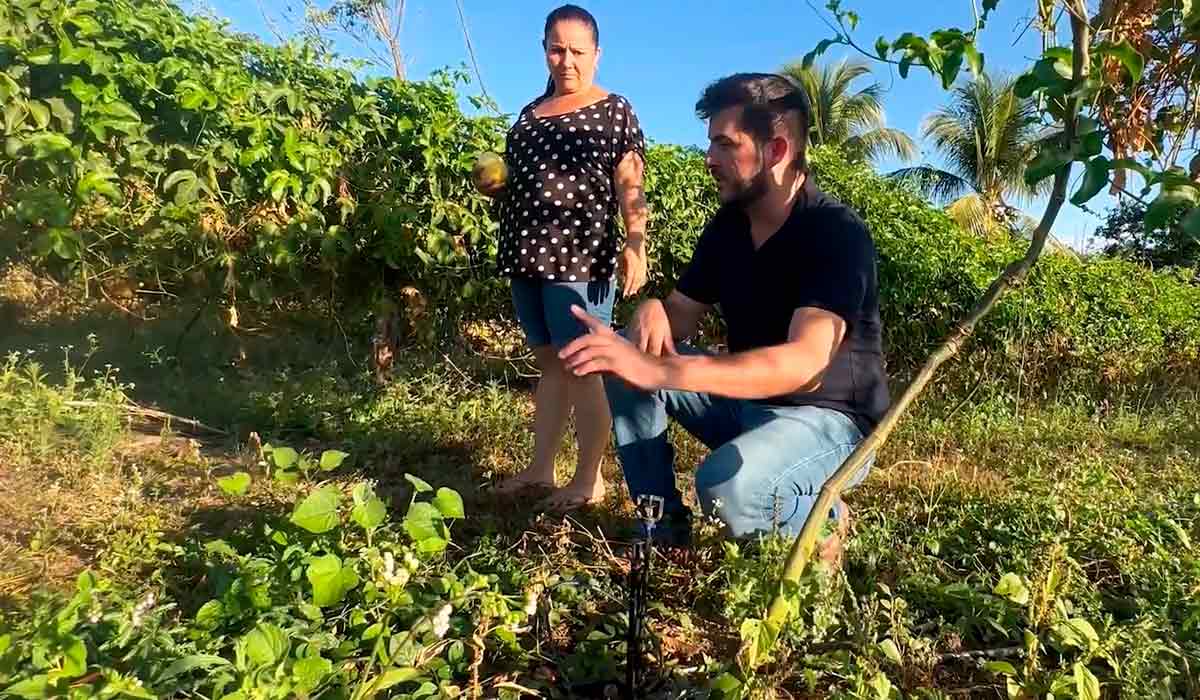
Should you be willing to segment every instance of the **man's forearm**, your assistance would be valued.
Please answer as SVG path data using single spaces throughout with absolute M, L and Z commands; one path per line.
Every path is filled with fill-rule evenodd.
M 664 388 L 711 394 L 738 399 L 764 399 L 796 392 L 816 390 L 828 363 L 828 358 L 812 357 L 787 344 L 721 356 L 676 356 L 664 358 L 666 379 Z

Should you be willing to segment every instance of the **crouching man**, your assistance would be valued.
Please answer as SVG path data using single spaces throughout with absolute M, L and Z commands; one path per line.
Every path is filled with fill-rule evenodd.
M 575 375 L 605 375 L 618 453 L 631 496 L 654 495 L 664 498 L 664 521 L 656 531 L 667 543 L 686 544 L 690 537 L 690 516 L 675 481 L 673 449 L 666 436 L 670 417 L 712 450 L 694 476 L 698 500 L 705 513 L 720 518 L 733 538 L 773 532 L 798 534 L 824 482 L 875 426 L 890 403 L 883 363 L 874 244 L 865 224 L 846 206 L 822 193 L 808 175 L 805 156 L 810 111 L 804 91 L 785 77 L 768 74 L 738 74 L 718 80 L 705 90 L 695 109 L 708 124 L 707 165 L 716 182 L 722 205 L 699 237 L 691 263 L 668 298 L 642 303 L 624 336 L 576 309 L 572 310 L 590 332 L 564 348 L 560 355 Z M 728 328 L 728 354 L 711 355 L 681 344 L 695 334 L 704 315 L 718 308 Z M 839 532 L 822 547 L 822 555 L 837 560 L 850 514 L 843 501 L 831 513 Z

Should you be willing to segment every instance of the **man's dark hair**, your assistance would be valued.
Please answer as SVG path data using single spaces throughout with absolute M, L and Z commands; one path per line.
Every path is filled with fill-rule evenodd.
M 548 15 L 545 22 L 543 43 L 545 43 L 555 24 L 562 21 L 577 21 L 589 27 L 593 36 L 594 46 L 598 48 L 600 44 L 600 36 L 597 22 L 592 14 L 582 7 L 571 4 L 565 4 L 551 11 Z M 549 77 L 543 97 L 548 97 L 554 94 L 555 87 L 553 77 Z
M 806 155 L 811 109 L 807 95 L 802 87 L 786 76 L 764 73 L 739 73 L 722 78 L 710 84 L 704 91 L 696 106 L 696 113 L 703 121 L 728 108 L 738 106 L 742 107 L 739 125 L 759 144 L 763 144 L 773 137 L 777 126 L 788 125 L 797 140 L 797 154 L 793 164 L 802 171 L 806 168 Z

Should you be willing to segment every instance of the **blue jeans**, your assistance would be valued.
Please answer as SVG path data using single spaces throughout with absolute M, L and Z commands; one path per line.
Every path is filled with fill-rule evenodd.
M 611 325 L 615 293 L 612 281 L 570 282 L 553 282 L 527 278 L 513 277 L 511 281 L 512 298 L 516 314 L 530 347 L 553 346 L 559 350 L 585 333 L 585 328 L 570 312 L 571 305 L 580 306 L 590 315 L 607 325 Z
M 674 419 L 712 451 L 696 471 L 695 484 L 699 501 L 704 513 L 722 519 L 730 536 L 745 537 L 776 532 L 787 535 L 798 534 L 825 482 L 865 436 L 848 416 L 832 409 L 812 406 L 778 406 L 691 392 L 668 390 L 646 392 L 634 388 L 619 379 L 607 377 L 605 384 L 614 424 L 617 451 L 629 490 L 634 499 L 643 494 L 662 496 L 666 521 L 678 523 L 690 516 L 675 481 L 674 450 L 667 438 L 668 417 Z M 850 484 L 860 483 L 870 469 L 869 462 Z M 680 354 L 698 354 L 695 350 L 680 345 Z

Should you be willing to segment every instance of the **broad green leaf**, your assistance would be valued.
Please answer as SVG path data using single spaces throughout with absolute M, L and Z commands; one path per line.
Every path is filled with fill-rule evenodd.
M 127 103 L 119 100 L 98 104 L 94 109 L 95 112 L 111 117 L 136 122 L 141 122 L 141 115 L 131 106 Z
M 982 76 L 984 69 L 984 56 L 978 50 L 974 43 L 968 43 L 964 45 L 964 53 L 968 66 L 975 77 Z
M 1053 626 L 1051 631 L 1054 637 L 1062 647 L 1074 648 L 1086 651 L 1094 650 L 1099 644 L 1099 637 L 1093 626 L 1087 620 L 1080 618 L 1074 618 Z
M 97 581 L 95 574 L 89 570 L 85 570 L 79 574 L 76 580 L 77 591 L 81 593 L 88 593 L 96 589 Z M 4 649 L 0 649 L 1 654 Z
M 876 700 L 890 700 L 893 694 L 894 686 L 884 673 L 878 671 L 868 684 L 874 689 Z
M 239 471 L 232 475 L 220 478 L 217 481 L 218 485 L 225 494 L 233 496 L 241 496 L 245 494 L 251 483 L 251 477 L 247 472 Z
M 27 112 L 23 103 L 19 101 L 14 101 L 5 106 L 3 113 L 3 118 L 5 131 L 9 133 L 15 132 L 23 123 Z
M 1077 661 L 1074 665 L 1074 675 L 1076 690 L 1076 697 L 1080 700 L 1100 700 L 1100 685 L 1098 680 L 1094 674 L 1090 671 L 1084 663 Z
M 72 637 L 63 652 L 62 670 L 66 678 L 75 678 L 83 675 L 87 670 L 87 661 L 88 655 L 86 645 L 82 639 Z
M 745 694 L 745 686 L 742 681 L 737 678 L 729 672 L 725 672 L 713 679 L 711 683 L 711 688 L 720 700 L 741 700 Z
M 1189 186 L 1181 186 L 1163 190 L 1151 203 L 1147 210 L 1144 221 L 1145 232 L 1149 233 L 1166 227 L 1173 216 L 1181 209 L 1188 207 L 1196 207 L 1198 203 L 1197 191 L 1195 187 Z
M 984 669 L 993 673 L 1008 676 L 1014 676 L 1018 673 L 1016 669 L 1011 663 L 1004 661 L 992 661 L 984 664 Z
M 461 497 L 456 491 L 444 487 L 438 489 L 437 493 L 433 501 L 434 506 L 439 510 L 444 518 L 451 519 L 461 519 L 465 517 L 465 513 L 463 501 Z
M 281 628 L 269 623 L 260 623 L 242 639 L 246 657 L 250 661 L 252 669 L 274 664 L 285 658 L 290 647 L 290 643 L 286 634 Z
M 32 149 L 34 158 L 38 160 L 48 159 L 71 149 L 71 141 L 61 134 L 49 132 L 34 133 L 24 139 L 24 147 Z
M 444 551 L 448 545 L 448 540 L 439 535 L 425 538 L 414 545 L 418 552 L 426 554 L 434 554 Z
M 1013 602 L 1019 605 L 1024 605 L 1028 603 L 1029 597 L 1029 592 L 1021 577 L 1014 573 L 1008 573 L 1003 575 L 994 590 L 995 595 L 1004 597 Z
M 52 252 L 64 260 L 75 260 L 80 258 L 84 246 L 79 234 L 69 228 L 53 228 L 48 231 L 47 235 L 50 241 Z
M 43 46 L 34 49 L 25 55 L 25 59 L 29 64 L 43 66 L 48 65 L 54 61 L 55 53 L 54 48 L 47 46 Z
M 1145 65 L 1145 58 L 1129 43 L 1128 39 L 1123 39 L 1119 44 L 1106 43 L 1097 48 L 1099 52 L 1117 59 L 1124 67 L 1136 85 L 1141 80 Z
M 317 534 L 327 532 L 337 527 L 339 523 L 338 510 L 341 494 L 337 487 L 327 486 L 313 492 L 297 505 L 291 517 L 291 522 L 308 531 Z
M 302 658 L 293 665 L 293 675 L 299 687 L 307 692 L 313 691 L 332 673 L 333 667 L 332 663 L 327 659 L 318 656 Z
M 888 52 L 890 51 L 891 45 L 884 36 L 880 36 L 877 40 L 875 45 L 875 49 L 879 58 L 882 59 L 886 59 Z
M 767 661 L 777 639 L 779 630 L 778 626 L 769 621 L 751 618 L 743 621 L 740 629 L 741 645 L 738 655 L 739 666 L 746 672 L 751 672 Z
M 433 487 L 425 481 L 413 475 L 405 473 L 405 479 L 411 483 L 415 489 L 416 493 L 420 493 L 432 491 Z
M 1073 161 L 1070 154 L 1054 146 L 1050 145 L 1043 148 L 1026 169 L 1025 178 L 1026 183 L 1031 186 L 1054 174 L 1062 167 Z
M 196 626 L 202 629 L 211 630 L 216 629 L 222 622 L 224 618 L 224 604 L 219 600 L 210 600 L 203 605 L 197 612 L 195 616 L 195 622 Z
M 219 667 L 231 665 L 229 661 L 219 656 L 202 654 L 198 654 L 182 658 L 168 666 L 156 680 L 160 684 L 184 674 L 199 669 L 207 670 Z
M 947 54 L 941 66 L 940 73 L 943 89 L 948 90 L 954 85 L 962 65 L 963 59 L 963 53 L 958 51 L 953 51 Z
M 86 201 L 93 193 L 102 195 L 111 201 L 118 202 L 122 200 L 121 192 L 113 181 L 115 177 L 114 173 L 94 171 L 89 171 L 82 176 L 76 186 L 76 193 L 79 198 Z
M 412 681 L 421 678 L 423 674 L 418 669 L 411 667 L 395 667 L 385 670 L 372 684 L 372 689 L 376 694 L 399 684 Z
M 52 696 L 48 691 L 49 685 L 48 676 L 43 674 L 9 686 L 0 691 L 0 695 L 5 696 L 12 696 L 28 700 L 39 700 Z
M 335 450 L 330 450 L 323 452 L 320 461 L 320 469 L 323 471 L 331 471 L 340 467 L 344 461 L 349 456 L 347 453 Z
M 439 510 L 429 503 L 425 502 L 413 502 L 410 507 L 403 522 L 404 529 L 414 541 L 418 543 L 431 538 L 441 538 L 441 531 L 439 527 L 442 523 L 442 516 Z
M 300 475 L 295 471 L 283 471 L 281 470 L 274 473 L 273 478 L 278 482 L 287 485 L 296 485 L 299 481 Z
M 341 602 L 347 592 L 357 586 L 358 578 L 352 568 L 343 567 L 341 560 L 335 555 L 330 554 L 319 557 L 310 560 L 305 574 L 313 589 L 313 603 L 319 607 L 328 607 Z
M 272 460 L 276 467 L 280 469 L 289 469 L 298 463 L 299 457 L 298 452 L 292 448 L 288 447 L 281 447 L 272 449 Z
M 372 494 L 370 498 L 361 503 L 356 503 L 352 511 L 351 516 L 355 523 L 370 533 L 386 522 L 387 514 L 386 507 L 382 500 Z
M 802 65 L 805 69 L 812 66 L 816 58 L 820 57 L 829 47 L 838 42 L 832 39 L 822 39 L 814 49 L 803 56 Z
M 101 32 L 101 25 L 95 19 L 90 16 L 84 15 L 77 15 L 67 19 L 68 23 L 75 25 L 80 30 L 80 36 L 90 36 Z
M 193 170 L 187 169 L 183 169 L 172 172 L 163 182 L 162 188 L 165 192 L 169 191 L 181 183 L 197 179 L 197 175 Z
M 86 82 L 78 76 L 74 76 L 67 84 L 66 87 L 71 94 L 84 105 L 89 105 L 97 100 L 100 94 L 100 89 Z
M 44 130 L 49 126 L 51 113 L 48 107 L 44 104 L 38 101 L 29 101 L 26 105 L 30 115 L 33 119 L 35 127 L 40 130 Z
M 884 655 L 896 665 L 902 665 L 902 657 L 898 647 L 894 640 L 889 638 L 880 643 L 879 646 Z
M 1109 183 L 1109 172 L 1111 168 L 1111 163 L 1105 156 L 1097 156 L 1088 162 L 1085 168 L 1083 180 L 1079 188 L 1072 196 L 1070 201 L 1077 206 L 1083 205 L 1097 195 Z

